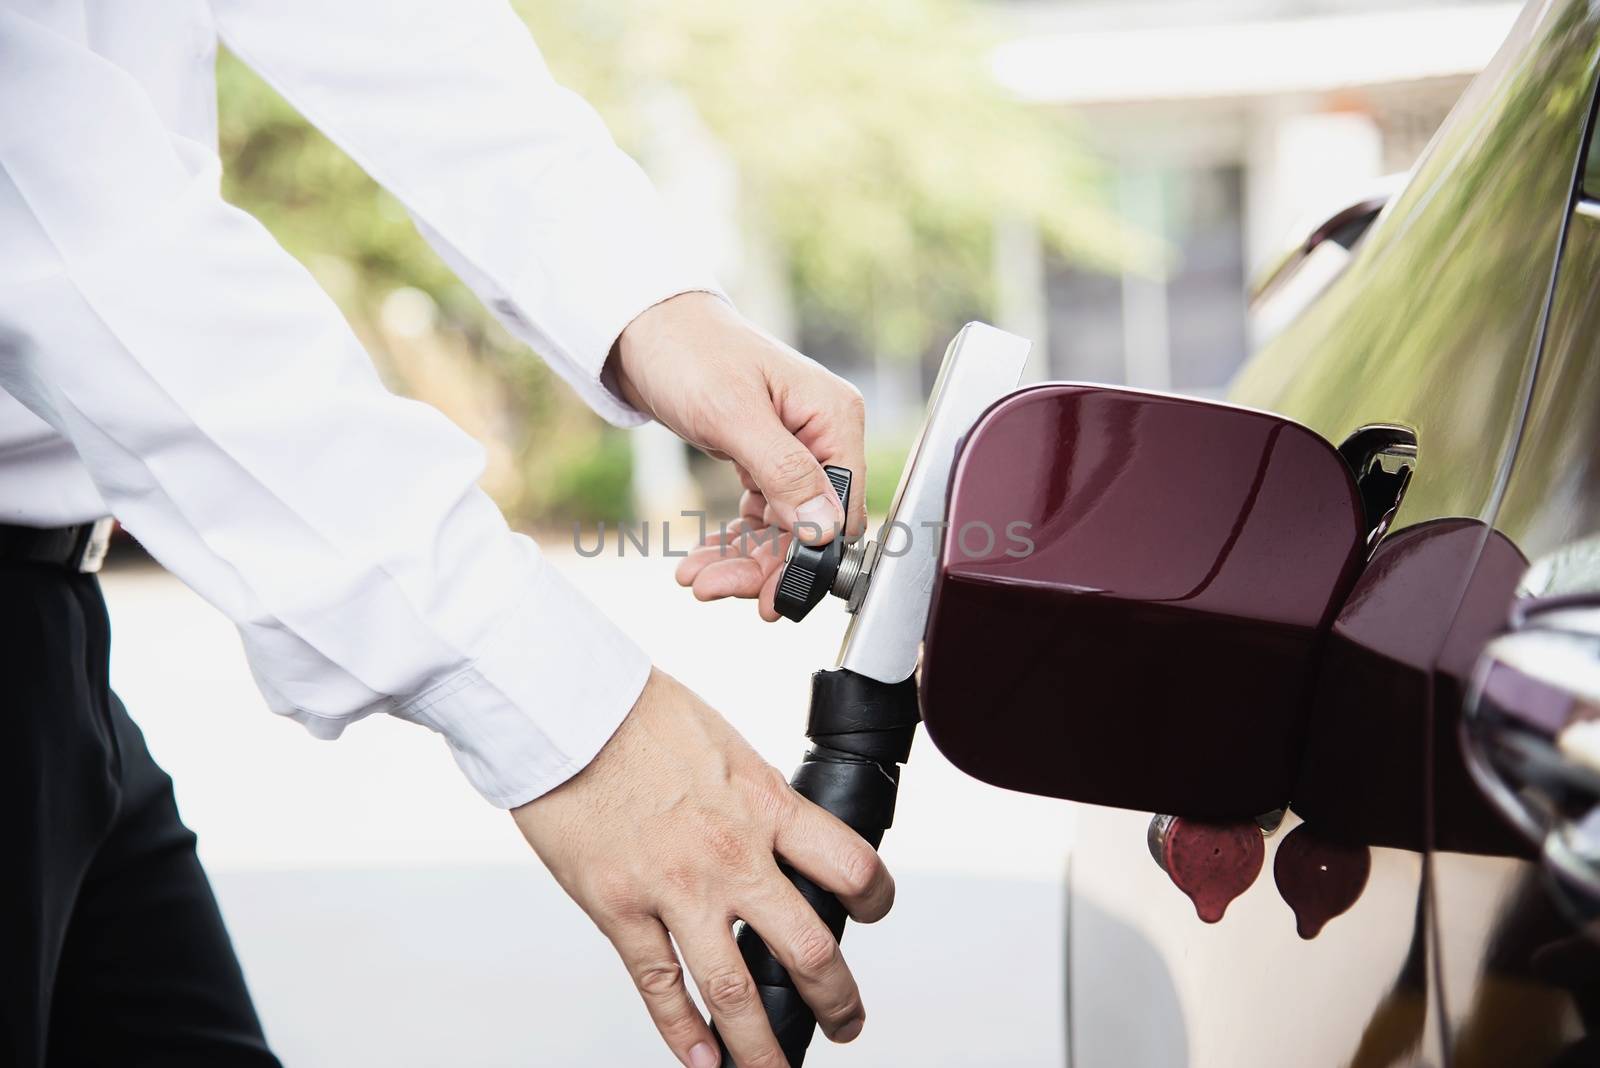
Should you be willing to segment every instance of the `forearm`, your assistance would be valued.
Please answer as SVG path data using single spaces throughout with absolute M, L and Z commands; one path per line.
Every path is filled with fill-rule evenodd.
M 0 362 L 0 384 L 72 442 L 108 505 L 153 554 L 238 624 L 254 670 L 272 706 L 327 737 L 373 711 L 394 712 L 441 730 L 478 788 L 498 804 L 515 805 L 560 782 L 591 757 L 634 701 L 647 670 L 646 657 L 546 566 L 531 543 L 514 535 L 477 485 L 482 450 L 434 409 L 387 393 L 335 305 L 255 221 L 220 200 L 214 154 L 175 146 L 144 99 L 100 59 L 60 46 L 46 31 L 0 23 L 0 173 L 35 214 L 0 267 L 0 320 L 19 350 Z

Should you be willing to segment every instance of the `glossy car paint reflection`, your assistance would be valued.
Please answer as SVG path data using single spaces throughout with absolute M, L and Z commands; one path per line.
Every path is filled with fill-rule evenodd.
M 1551 310 L 1549 331 L 1520 448 L 1495 524 L 1531 559 L 1546 559 L 1600 532 L 1600 360 L 1600 220 L 1590 213 L 1573 212 Z M 1568 566 L 1587 571 L 1595 566 L 1592 558 L 1571 560 Z M 1550 581 L 1572 582 L 1553 576 Z
M 1415 429 L 1424 461 L 1395 527 L 1439 517 L 1490 519 L 1520 425 L 1541 333 L 1545 292 L 1552 277 L 1590 97 L 1596 25 L 1587 4 L 1566 0 L 1557 4 L 1531 4 L 1493 65 L 1470 88 L 1415 169 L 1412 180 L 1373 226 L 1348 269 L 1306 314 L 1245 366 L 1228 399 L 1287 415 L 1337 443 L 1359 425 L 1386 420 Z
M 1072 1046 L 1077 1065 L 1438 1064 L 1600 1063 L 1579 1025 L 1592 1006 L 1572 992 L 1597 976 L 1591 942 L 1552 911 L 1532 863 L 1472 847 L 1453 782 L 1461 756 L 1446 743 L 1472 658 L 1506 618 L 1506 571 L 1600 530 L 1600 305 L 1600 234 L 1589 215 L 1575 218 L 1565 257 L 1559 255 L 1594 85 L 1600 11 L 1576 0 L 1530 4 L 1497 59 L 1464 97 L 1412 176 L 1327 293 L 1246 368 L 1230 399 L 1289 416 L 1336 443 L 1360 424 L 1390 420 L 1417 430 L 1420 463 L 1379 564 L 1401 565 L 1429 525 L 1455 531 L 1447 560 L 1421 561 L 1429 576 L 1408 593 L 1419 616 L 1416 634 L 1372 623 L 1372 603 L 1353 607 L 1344 652 L 1352 676 L 1363 674 L 1393 718 L 1362 714 L 1354 677 L 1320 701 L 1316 727 L 1327 754 L 1306 805 L 1348 834 L 1392 843 L 1371 849 L 1371 875 L 1354 906 L 1304 943 L 1262 879 L 1213 928 L 1202 924 L 1140 849 L 1144 816 L 1085 807 L 1074 864 L 1070 955 Z M 1153 1050 L 1137 1011 L 1119 1010 L 1120 998 L 1138 1004 L 1140 983 L 1172 992 L 1184 1039 Z M 1138 969 L 1097 966 L 1096 954 L 1141 945 Z M 1418 817 L 1430 810 L 1439 816 L 1439 843 L 1415 842 Z M 1408 777 L 1405 758 L 1383 760 L 1398 743 L 1418 762 Z M 1561 276 L 1545 332 L 1545 307 L 1559 259 Z M 1399 790 L 1391 827 L 1383 797 Z M 1270 865 L 1284 838 L 1268 841 Z M 1397 596 L 1393 621 L 1408 616 Z
M 1365 522 L 1351 471 L 1333 447 L 1304 428 L 1268 414 L 1167 396 L 1062 384 L 1023 391 L 997 404 L 972 430 L 953 473 L 944 548 L 923 656 L 923 714 L 931 739 L 962 770 L 996 785 L 1075 800 L 1217 820 L 1245 820 L 1288 803 L 1316 649 L 1364 554 Z M 986 532 L 1024 530 L 1033 547 L 1025 553 Z
M 1526 854 L 1528 845 L 1498 816 L 1468 780 L 1461 760 L 1439 760 L 1431 796 L 1427 773 L 1435 747 L 1456 748 L 1460 684 L 1451 677 L 1435 680 L 1435 664 L 1446 645 L 1467 650 L 1467 670 L 1483 640 L 1478 629 L 1497 630 L 1504 620 L 1506 602 L 1527 564 L 1511 542 L 1476 520 L 1455 518 L 1426 521 L 1389 536 L 1378 548 L 1339 613 L 1320 662 L 1293 798 L 1293 810 L 1327 836 L 1342 841 L 1421 851 L 1429 847 L 1493 854 Z M 1460 603 L 1438 594 L 1456 589 L 1463 574 L 1472 574 Z
M 1536 1053 L 1564 1056 L 1573 1064 L 1600 1063 L 1600 1007 L 1594 1000 L 1600 981 L 1600 953 L 1593 932 L 1585 934 L 1558 908 L 1536 866 L 1438 854 L 1436 906 L 1443 921 L 1460 934 L 1441 943 L 1443 1020 L 1459 1052 L 1458 1063 L 1484 1063 L 1514 1040 L 1530 1059 Z M 1573 211 L 1551 304 L 1550 320 L 1521 442 L 1495 525 L 1536 562 L 1523 579 L 1520 596 L 1534 598 L 1600 589 L 1596 535 L 1600 535 L 1600 224 L 1585 211 Z M 1466 668 L 1459 657 L 1440 663 L 1440 678 L 1461 686 Z

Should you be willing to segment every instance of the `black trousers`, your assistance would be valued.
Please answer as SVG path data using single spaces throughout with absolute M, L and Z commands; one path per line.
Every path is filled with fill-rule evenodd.
M 0 1065 L 30 1068 L 45 1066 L 278 1067 L 266 1044 L 212 891 L 196 856 L 194 835 L 180 822 L 169 777 L 153 762 L 139 731 L 108 686 L 109 625 L 96 579 L 44 565 L 0 562 Z

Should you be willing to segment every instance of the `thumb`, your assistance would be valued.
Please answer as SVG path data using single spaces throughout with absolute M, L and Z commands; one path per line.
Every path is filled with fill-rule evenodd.
M 827 544 L 842 529 L 845 518 L 832 485 L 818 460 L 771 412 L 763 412 L 727 451 L 735 461 L 748 472 L 781 524 L 808 544 Z

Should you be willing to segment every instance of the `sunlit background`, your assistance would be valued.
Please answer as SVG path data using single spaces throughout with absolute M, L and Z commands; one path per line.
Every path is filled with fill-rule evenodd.
M 1034 340 L 1029 378 L 1084 379 L 1218 396 L 1264 326 L 1246 312 L 1250 283 L 1315 219 L 1384 175 L 1405 171 L 1511 25 L 1516 4 L 1286 0 L 748 2 L 685 0 L 565 4 L 518 2 L 558 77 L 585 94 L 653 177 L 747 315 L 858 384 L 869 401 L 869 501 L 882 513 L 945 343 L 964 321 L 980 317 Z M 620 1065 L 668 1063 L 611 952 L 526 852 L 506 818 L 471 795 L 436 739 L 410 726 L 369 720 L 330 746 L 263 712 L 230 627 L 169 577 L 126 552 L 105 575 L 117 627 L 112 678 L 168 769 L 215 878 L 270 1036 L 289 1065 Z M 831 664 L 844 616 L 821 609 L 803 625 L 761 626 L 748 605 L 700 606 L 671 583 L 671 559 L 573 553 L 572 525 L 731 507 L 737 483 L 657 427 L 626 433 L 605 427 L 497 325 L 415 234 L 403 210 L 236 60 L 220 60 L 222 144 L 229 197 L 263 219 L 339 301 L 392 387 L 435 404 L 488 447 L 486 485 L 516 524 L 537 534 L 561 569 L 781 766 L 799 757 L 808 672 Z M 854 1049 L 814 1048 L 813 1065 L 1058 1065 L 1063 1063 L 1062 880 L 1072 840 L 1068 806 L 970 783 L 919 741 L 885 851 L 900 880 L 899 908 L 879 929 L 852 929 L 845 946 L 863 982 L 871 1022 Z

